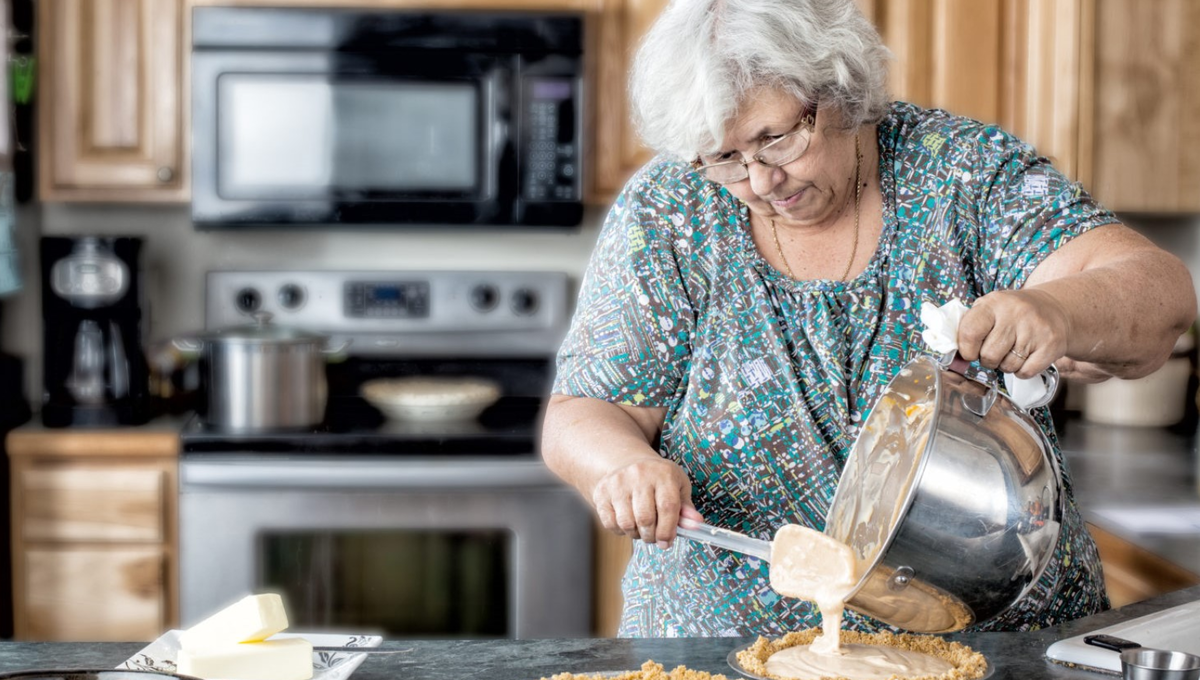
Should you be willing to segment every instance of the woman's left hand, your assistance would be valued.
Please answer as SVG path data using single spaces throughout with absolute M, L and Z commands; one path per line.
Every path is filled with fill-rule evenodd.
M 985 367 L 1016 375 L 1020 378 L 1032 378 L 1066 354 L 1070 332 L 1070 316 L 1061 303 L 1049 294 L 1035 289 L 995 291 L 977 299 L 958 325 L 958 353 L 968 361 L 978 361 Z

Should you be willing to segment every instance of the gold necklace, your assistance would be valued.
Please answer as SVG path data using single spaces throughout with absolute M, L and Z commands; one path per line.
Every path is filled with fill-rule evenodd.
M 855 177 L 855 220 L 853 237 L 852 252 L 844 270 L 838 280 L 846 281 L 848 275 L 856 255 L 859 237 L 860 207 L 862 183 L 860 178 L 861 154 L 858 134 L 856 134 L 855 141 L 856 162 Z M 779 241 L 775 222 L 772 217 L 770 221 L 773 238 L 777 251 L 785 266 L 788 275 L 792 280 L 796 279 Z

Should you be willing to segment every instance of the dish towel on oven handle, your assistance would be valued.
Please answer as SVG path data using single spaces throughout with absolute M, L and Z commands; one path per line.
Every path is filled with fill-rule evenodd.
M 0 168 L 0 298 L 21 290 L 21 284 L 15 232 L 16 226 L 14 189 L 15 177 L 11 169 Z
M 922 303 L 920 316 L 924 326 L 922 337 L 931 350 L 940 354 L 957 351 L 957 328 L 968 309 L 958 298 L 938 307 L 927 301 Z M 1012 401 L 1025 410 L 1044 399 L 1047 394 L 1047 385 L 1040 376 L 1023 379 L 1007 373 L 1003 374 L 1005 386 Z

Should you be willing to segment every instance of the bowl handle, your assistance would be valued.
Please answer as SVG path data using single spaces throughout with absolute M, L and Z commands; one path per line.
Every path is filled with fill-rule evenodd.
M 981 417 L 985 416 L 995 402 L 999 393 L 997 383 L 981 381 L 967 374 L 970 365 L 956 350 L 936 356 L 937 362 L 943 369 L 952 371 L 986 386 L 989 390 L 983 396 L 963 395 L 962 400 L 963 406 L 972 413 Z M 1045 387 L 1045 392 L 1042 397 L 1023 407 L 1013 402 L 1015 406 L 1027 412 L 1048 404 L 1055 398 L 1060 382 L 1060 375 L 1055 365 L 1052 364 L 1044 370 L 1039 375 Z

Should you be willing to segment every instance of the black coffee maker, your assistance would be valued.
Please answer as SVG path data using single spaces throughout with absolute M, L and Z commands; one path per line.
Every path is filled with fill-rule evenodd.
M 138 238 L 85 236 L 77 237 L 42 237 L 40 247 L 44 332 L 44 380 L 43 423 L 49 427 L 135 425 L 148 421 L 150 413 L 147 364 L 142 342 L 142 315 L 139 258 L 142 242 Z

